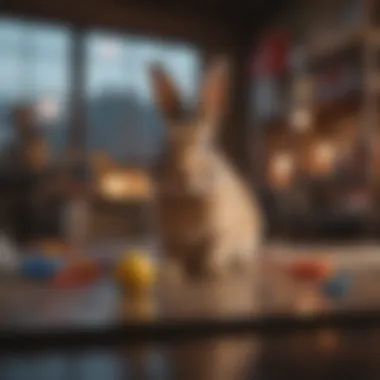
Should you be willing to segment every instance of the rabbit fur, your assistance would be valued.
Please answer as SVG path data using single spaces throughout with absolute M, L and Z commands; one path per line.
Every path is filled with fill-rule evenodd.
M 169 75 L 162 67 L 155 65 L 151 66 L 150 75 L 154 97 L 166 125 L 167 145 L 156 169 L 154 177 L 155 207 L 159 237 L 164 251 L 167 257 L 174 260 L 186 270 L 216 274 L 224 272 L 235 266 L 243 268 L 255 262 L 261 247 L 263 232 L 263 219 L 258 202 L 250 189 L 239 176 L 216 143 L 217 128 L 221 123 L 227 102 L 229 69 L 225 60 L 219 59 L 212 63 L 205 72 L 200 93 L 200 100 L 194 112 L 186 112 L 180 93 Z

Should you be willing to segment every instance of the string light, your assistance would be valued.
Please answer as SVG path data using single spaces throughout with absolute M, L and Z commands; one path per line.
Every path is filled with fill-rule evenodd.
M 319 142 L 315 147 L 313 153 L 313 166 L 315 171 L 322 173 L 330 172 L 333 166 L 335 159 L 336 153 L 334 145 L 328 142 Z
M 294 161 L 292 156 L 288 153 L 281 152 L 273 156 L 271 163 L 270 174 L 270 182 L 274 184 L 277 187 L 284 187 L 288 186 L 290 182 L 293 175 L 294 169 Z
M 121 170 L 111 171 L 103 175 L 100 180 L 100 190 L 106 198 L 117 200 L 136 198 L 147 198 L 150 194 L 150 183 L 147 177 L 142 173 L 137 173 Z
M 306 109 L 298 109 L 291 113 L 290 118 L 290 124 L 292 128 L 293 129 L 298 132 L 304 132 L 308 131 L 311 127 L 312 123 L 312 116 L 310 111 Z

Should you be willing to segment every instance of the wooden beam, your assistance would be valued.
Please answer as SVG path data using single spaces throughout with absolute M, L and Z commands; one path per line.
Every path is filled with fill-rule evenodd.
M 152 9 L 145 6 L 131 5 L 126 5 L 120 2 L 109 2 L 98 0 L 92 1 L 86 0 L 80 1 L 70 0 L 54 2 L 50 0 L 9 0 L 0 4 L 0 11 L 4 14 L 63 22 L 76 27 L 91 28 L 95 27 L 138 34 L 159 36 L 175 40 L 182 40 L 208 47 L 216 44 L 225 45 L 231 45 L 234 39 L 226 26 L 217 21 L 200 16 L 190 18 L 185 14 L 178 12 L 170 12 L 164 9 Z

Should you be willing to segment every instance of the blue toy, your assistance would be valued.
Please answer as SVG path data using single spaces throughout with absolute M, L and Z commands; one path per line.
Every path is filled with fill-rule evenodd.
M 61 261 L 57 259 L 43 257 L 37 256 L 33 256 L 35 257 L 30 257 L 25 259 L 21 264 L 20 269 L 22 275 L 29 278 L 36 279 L 45 279 L 49 278 L 53 276 L 61 269 L 62 265 Z
M 334 276 L 326 281 L 323 285 L 323 293 L 329 298 L 339 299 L 346 295 L 350 288 L 351 283 L 351 279 L 348 273 L 339 273 Z

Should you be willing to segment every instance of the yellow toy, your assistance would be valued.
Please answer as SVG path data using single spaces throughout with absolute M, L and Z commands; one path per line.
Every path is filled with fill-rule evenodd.
M 116 277 L 120 284 L 134 293 L 138 293 L 146 291 L 153 285 L 156 280 L 156 271 L 154 266 L 145 253 L 137 250 L 127 251 L 116 266 Z

